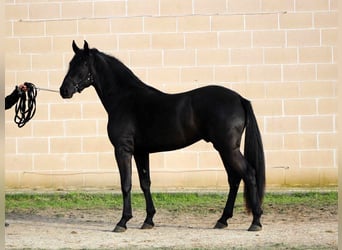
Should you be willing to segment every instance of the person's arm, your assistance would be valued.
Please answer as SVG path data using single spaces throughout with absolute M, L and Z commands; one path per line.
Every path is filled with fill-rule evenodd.
M 16 87 L 11 94 L 5 97 L 5 108 L 6 110 L 11 108 L 14 104 L 16 104 L 18 100 L 20 95 L 19 96 L 19 91 L 20 91 L 18 87 Z
M 27 87 L 25 84 L 25 83 L 20 85 L 15 87 L 15 88 L 11 94 L 5 97 L 5 108 L 6 110 L 11 108 L 12 106 L 16 104 L 22 92 L 23 92 L 27 91 Z

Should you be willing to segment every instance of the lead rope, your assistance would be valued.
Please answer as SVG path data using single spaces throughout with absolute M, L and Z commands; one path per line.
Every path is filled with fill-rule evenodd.
M 26 88 L 27 86 L 27 91 L 21 91 L 21 93 L 19 93 L 19 99 L 17 103 L 16 102 L 15 111 L 14 121 L 18 126 L 19 128 L 23 127 L 26 123 L 32 119 L 35 114 L 36 110 L 36 102 L 37 90 L 41 90 L 55 92 L 59 92 L 56 90 L 47 89 L 41 88 L 37 88 L 33 83 L 25 82 Z

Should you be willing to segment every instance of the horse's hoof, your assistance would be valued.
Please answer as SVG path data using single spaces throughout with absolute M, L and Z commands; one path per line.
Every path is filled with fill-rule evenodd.
M 218 221 L 214 227 L 214 229 L 222 229 L 227 227 L 229 225 L 227 223 L 223 223 Z
M 140 228 L 143 229 L 151 229 L 155 226 L 147 223 L 143 223 L 142 227 Z
M 262 230 L 262 226 L 253 224 L 249 227 L 248 231 L 261 231 Z
M 118 226 L 118 225 L 114 228 L 113 232 L 120 233 L 125 232 L 127 228 L 126 227 Z

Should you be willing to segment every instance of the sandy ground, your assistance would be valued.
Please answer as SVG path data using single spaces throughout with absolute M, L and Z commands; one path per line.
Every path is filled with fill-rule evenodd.
M 210 213 L 203 215 L 188 213 L 179 213 L 175 214 L 168 211 L 158 210 L 155 219 L 156 226 L 150 230 L 139 230 L 145 214 L 141 211 L 135 212 L 135 216 L 128 224 L 128 230 L 123 233 L 115 233 L 111 232 L 120 216 L 121 211 L 105 210 L 69 210 L 65 211 L 47 210 L 26 214 L 11 212 L 6 215 L 6 219 L 11 225 L 5 229 L 6 236 L 6 249 L 150 249 L 154 248 L 171 249 L 279 249 L 337 249 L 338 228 L 337 215 L 337 205 L 315 209 L 302 206 L 290 208 L 272 207 L 264 208 L 265 213 L 262 218 L 263 230 L 259 232 L 249 232 L 245 230 L 250 226 L 251 216 L 239 211 L 230 221 L 229 227 L 222 230 L 212 229 L 220 214 Z

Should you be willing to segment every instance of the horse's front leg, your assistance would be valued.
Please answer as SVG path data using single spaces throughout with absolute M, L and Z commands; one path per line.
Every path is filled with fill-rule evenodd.
M 135 153 L 134 156 L 136 163 L 139 176 L 140 184 L 140 186 L 144 194 L 145 199 L 146 203 L 146 218 L 141 228 L 144 229 L 149 229 L 153 228 L 154 224 L 153 221 L 153 217 L 156 211 L 153 203 L 152 196 L 150 190 L 151 181 L 150 179 L 149 158 L 149 157 L 148 153 Z
M 122 217 L 112 232 L 123 232 L 127 229 L 126 224 L 132 217 L 131 197 L 132 177 L 132 168 L 131 164 L 132 154 L 124 147 L 115 147 L 115 155 L 119 170 L 120 174 L 121 183 L 121 187 L 123 198 L 123 208 Z

